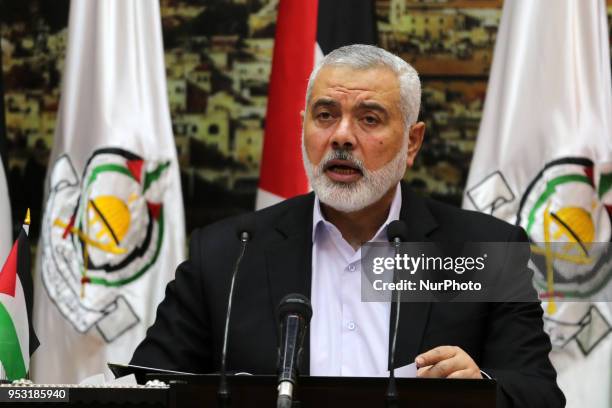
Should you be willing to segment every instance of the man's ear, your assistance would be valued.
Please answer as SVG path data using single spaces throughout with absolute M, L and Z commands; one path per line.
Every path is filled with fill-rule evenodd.
M 302 121 L 302 125 L 303 124 L 305 116 L 305 111 L 303 110 L 300 111 L 300 116 Z
M 407 164 L 410 169 L 413 165 L 416 157 L 421 147 L 424 138 L 425 130 L 425 122 L 418 122 L 411 126 L 409 133 L 409 143 L 407 159 Z

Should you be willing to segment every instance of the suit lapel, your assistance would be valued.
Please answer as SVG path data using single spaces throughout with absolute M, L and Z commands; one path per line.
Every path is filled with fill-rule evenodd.
M 314 202 L 314 193 L 304 197 L 281 216 L 274 228 L 274 236 L 265 249 L 265 254 L 271 306 L 277 320 L 276 311 L 277 307 L 283 297 L 291 293 L 300 293 L 311 298 L 312 244 L 312 214 Z M 399 324 L 395 366 L 399 367 L 412 363 L 419 352 L 429 316 L 431 303 L 402 302 L 400 306 L 400 320 Z M 435 219 L 427 207 L 425 201 L 402 183 L 402 206 L 399 218 L 407 223 L 409 231 L 408 241 L 415 242 L 429 241 L 428 236 L 437 226 Z M 304 354 L 302 358 L 300 370 L 303 375 L 309 375 L 310 347 L 310 335 L 308 331 L 305 337 Z M 395 318 L 394 307 L 391 307 L 391 323 Z M 392 336 L 393 326 L 390 322 L 390 341 Z
M 395 363 L 395 368 L 404 366 L 413 362 L 420 349 L 430 313 L 431 303 L 405 302 L 400 303 L 400 318 L 398 330 Z M 408 242 L 425 242 L 429 241 L 428 235 L 436 228 L 438 224 L 426 205 L 425 200 L 410 190 L 406 184 L 402 182 L 402 206 L 399 218 L 406 223 L 409 231 Z M 395 308 L 392 303 L 391 311 L 389 338 L 391 344 L 395 318 Z
M 266 246 L 265 253 L 270 299 L 278 328 L 278 317 L 275 312 L 282 298 L 291 293 L 298 293 L 302 294 L 310 299 L 311 295 L 312 224 L 312 219 L 314 199 L 314 194 L 312 193 L 304 197 L 298 198 L 296 205 L 288 208 L 287 212 L 280 217 L 278 222 L 274 227 L 274 236 L 271 242 Z M 300 369 L 303 374 L 309 374 L 309 330 L 305 337 L 304 353 Z

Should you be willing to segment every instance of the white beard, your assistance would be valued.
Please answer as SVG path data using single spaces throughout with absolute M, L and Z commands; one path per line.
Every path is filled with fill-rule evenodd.
M 341 212 L 349 213 L 361 210 L 377 202 L 394 186 L 402 179 L 405 173 L 408 148 L 408 137 L 405 137 L 402 148 L 392 160 L 376 171 L 368 171 L 361 160 L 354 158 L 350 151 L 341 149 L 330 151 L 316 166 L 311 163 L 306 154 L 304 142 L 302 142 L 302 153 L 305 170 L 311 186 L 321 202 Z M 326 175 L 324 170 L 328 162 L 335 159 L 341 159 L 348 160 L 363 173 L 363 177 L 352 183 L 335 182 Z

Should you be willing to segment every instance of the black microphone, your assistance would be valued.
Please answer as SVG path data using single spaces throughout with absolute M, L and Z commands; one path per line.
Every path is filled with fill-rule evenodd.
M 277 408 L 290 408 L 292 404 L 293 393 L 293 389 L 297 381 L 298 373 L 298 369 L 302 355 L 302 348 L 306 331 L 312 316 L 312 309 L 309 299 L 300 294 L 289 294 L 282 299 L 278 307 L 278 313 L 280 325 L 280 337 L 278 368 L 278 387 Z
M 401 291 L 395 290 L 395 319 L 394 323 L 390 350 L 389 351 L 389 364 L 390 368 L 388 385 L 386 393 L 386 407 L 397 407 L 398 396 L 395 378 L 395 360 L 397 337 L 397 333 L 399 325 L 401 295 Z M 407 242 L 408 229 L 404 221 L 400 220 L 394 220 L 387 227 L 387 237 L 394 247 L 395 255 L 400 255 L 400 250 L 401 242 Z M 394 271 L 393 282 L 398 281 L 397 271 L 394 266 Z
M 233 269 L 228 298 L 222 348 L 219 386 L 217 394 L 219 407 L 224 408 L 229 406 L 230 397 L 229 388 L 227 382 L 227 377 L 226 366 L 227 356 L 228 336 L 230 323 L 231 311 L 233 300 L 236 279 L 240 264 L 245 254 L 248 242 L 252 239 L 255 226 L 253 215 L 249 214 L 242 217 L 236 229 L 237 236 L 241 244 L 240 252 Z

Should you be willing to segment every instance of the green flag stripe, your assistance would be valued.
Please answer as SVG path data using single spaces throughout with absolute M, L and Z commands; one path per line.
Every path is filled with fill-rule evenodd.
M 612 187 L 612 173 L 608 173 L 606 174 L 601 174 L 599 182 L 598 194 L 599 198 L 600 198 L 609 191 Z
M 4 305 L 0 302 L 0 359 L 9 380 L 13 380 L 25 378 L 27 372 L 17 333 L 12 319 Z
M 147 191 L 151 184 L 157 180 L 166 169 L 170 166 L 170 162 L 166 162 L 164 163 L 159 165 L 156 169 L 151 172 L 146 172 L 145 177 L 143 191 Z
M 96 179 L 99 174 L 105 172 L 117 172 L 125 175 L 133 179 L 135 178 L 132 173 L 124 166 L 117 164 L 105 164 L 97 167 L 92 171 L 90 176 L 85 187 L 89 187 Z
M 535 220 L 536 214 L 538 210 L 548 199 L 555 191 L 555 188 L 559 185 L 571 182 L 581 182 L 591 185 L 590 181 L 588 177 L 584 175 L 575 174 L 571 174 L 554 178 L 547 182 L 546 187 L 531 210 L 528 217 L 528 224 L 526 230 L 528 234 L 531 234 L 531 229 Z

